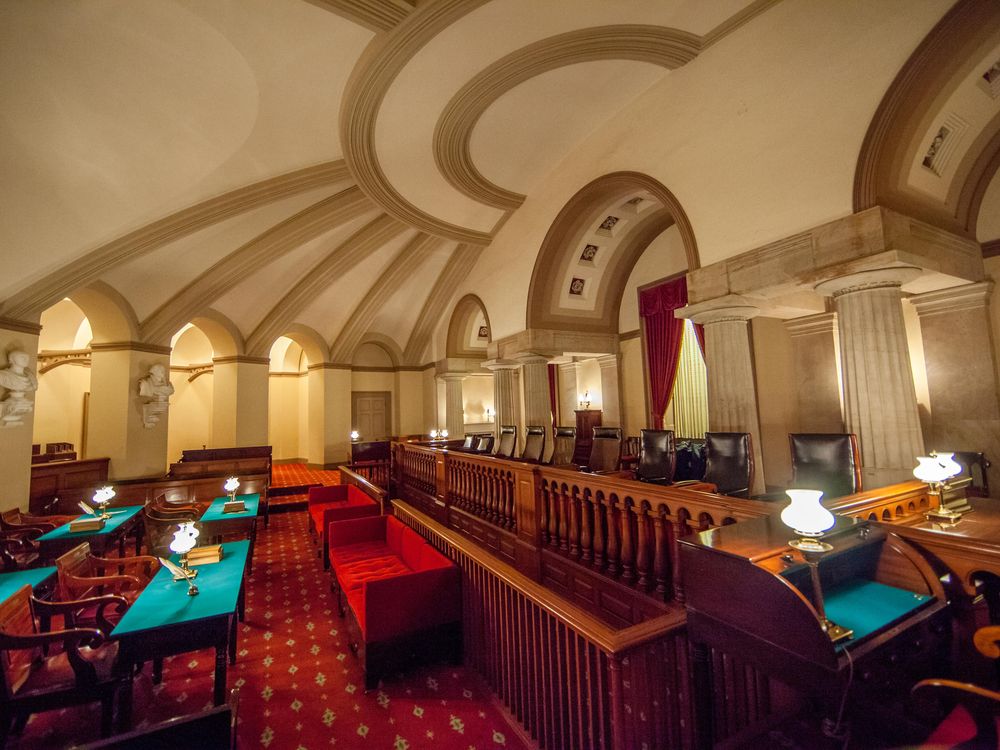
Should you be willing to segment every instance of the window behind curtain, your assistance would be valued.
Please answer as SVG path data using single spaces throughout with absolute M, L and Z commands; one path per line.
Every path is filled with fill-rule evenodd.
M 702 438 L 708 429 L 707 374 L 704 360 L 694 332 L 693 323 L 686 319 L 685 324 L 677 375 L 672 395 L 675 437 L 680 438 Z

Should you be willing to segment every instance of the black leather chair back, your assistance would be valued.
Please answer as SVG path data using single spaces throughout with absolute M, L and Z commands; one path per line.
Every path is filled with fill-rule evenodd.
M 461 449 L 465 450 L 469 450 L 473 449 L 477 436 L 473 434 L 466 434 Z
M 789 434 L 792 465 L 792 488 L 822 490 L 825 499 L 832 499 L 862 491 L 861 469 L 856 436 L 852 434 L 832 433 L 819 433 L 803 434 Z
M 516 448 L 517 436 L 517 431 L 516 426 L 512 425 L 501 425 L 500 437 L 498 447 L 495 455 L 502 457 L 512 457 Z
M 708 432 L 705 436 L 705 468 L 704 481 L 715 484 L 720 494 L 736 497 L 749 498 L 753 482 L 754 470 L 750 433 L 726 432 Z
M 576 446 L 576 428 L 571 426 L 559 426 L 555 428 L 554 447 L 553 454 L 551 458 L 551 464 L 556 466 L 572 464 L 572 461 Z
M 676 455 L 675 450 L 674 432 L 670 430 L 656 430 L 642 429 L 640 433 L 640 443 L 638 464 L 636 468 L 636 480 L 668 485 L 673 479 Z
M 705 439 L 681 439 L 675 441 L 675 464 L 673 478 L 674 482 L 689 480 L 702 481 L 705 474 Z
M 545 435 L 546 429 L 542 426 L 528 426 L 527 431 L 524 450 L 521 457 L 524 460 L 532 461 L 536 462 L 541 460 L 544 452 L 545 442 Z
M 478 453 L 488 453 L 492 452 L 495 439 L 494 435 L 490 434 L 491 435 L 484 435 L 479 437 L 474 450 Z
M 617 471 L 620 467 L 622 434 L 622 429 L 617 427 L 593 427 L 593 440 L 588 468 L 590 471 L 601 472 Z

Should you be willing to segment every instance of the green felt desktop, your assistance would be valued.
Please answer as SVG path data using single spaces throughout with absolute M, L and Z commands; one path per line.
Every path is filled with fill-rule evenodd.
M 854 631 L 853 638 L 837 645 L 841 647 L 854 643 L 908 615 L 928 602 L 933 601 L 933 597 L 868 580 L 852 579 L 828 590 L 824 587 L 824 600 L 827 617 L 838 625 Z
M 106 535 L 112 533 L 143 510 L 143 506 L 133 506 L 117 507 L 109 509 L 111 516 L 101 529 L 75 532 L 70 532 L 70 523 L 65 524 L 39 537 L 37 541 L 48 542 L 66 539 L 85 539 L 96 536 Z M 84 514 L 79 516 L 76 520 L 93 518 L 94 516 Z
M 25 584 L 29 584 L 33 588 L 50 577 L 56 574 L 57 570 L 55 566 L 49 566 L 0 574 L 0 602 L 4 601 Z
M 242 519 L 256 517 L 259 508 L 260 494 L 253 494 L 237 495 L 235 499 L 243 501 L 246 507 L 246 511 L 235 513 L 224 513 L 223 508 L 229 497 L 221 497 L 214 499 L 209 507 L 202 516 L 200 520 L 203 523 L 218 521 L 223 521 L 233 519 Z

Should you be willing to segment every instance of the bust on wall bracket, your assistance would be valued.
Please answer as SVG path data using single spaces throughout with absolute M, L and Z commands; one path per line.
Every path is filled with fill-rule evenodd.
M 151 428 L 158 424 L 162 415 L 166 414 L 169 408 L 169 398 L 174 392 L 174 387 L 169 380 L 167 368 L 162 364 L 157 363 L 151 366 L 147 377 L 139 379 L 139 396 L 145 400 L 142 404 L 142 414 L 144 427 Z
M 5 427 L 14 427 L 22 425 L 24 415 L 32 412 L 34 405 L 30 397 L 31 393 L 37 390 L 38 386 L 36 375 L 29 369 L 30 357 L 25 351 L 14 349 L 7 354 L 7 367 L 0 371 L 0 388 L 3 392 L 0 402 L 0 426 Z

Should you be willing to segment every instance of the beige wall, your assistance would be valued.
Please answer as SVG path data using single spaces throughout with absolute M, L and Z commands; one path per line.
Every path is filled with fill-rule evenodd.
M 176 390 L 171 398 L 167 453 L 168 464 L 179 460 L 184 449 L 198 449 L 211 445 L 212 422 L 213 383 L 214 377 L 212 373 L 201 374 L 192 382 L 187 381 L 191 373 L 184 371 L 172 371 L 171 382 Z
M 464 379 L 462 383 L 464 418 L 467 431 L 474 427 L 476 431 L 488 431 L 493 429 L 493 422 L 487 422 L 484 415 L 484 410 L 488 407 L 495 411 L 493 380 L 492 376 L 471 376 Z
M 577 374 L 577 387 L 578 399 L 585 391 L 589 391 L 590 401 L 590 408 L 599 410 L 603 409 L 602 389 L 600 367 L 595 359 L 585 359 L 579 363 Z
M 925 436 L 930 434 L 930 401 L 922 335 L 919 317 L 914 306 L 907 301 L 903 299 L 902 307 L 913 379 L 920 416 L 921 426 Z
M 282 460 L 304 458 L 304 449 L 301 448 L 300 431 L 301 416 L 304 411 L 300 398 L 304 390 L 305 376 L 278 374 L 272 373 L 268 380 L 268 434 L 274 460 Z
M 756 318 L 751 321 L 762 446 L 763 474 L 767 485 L 787 487 L 791 477 L 791 462 L 787 434 L 797 431 L 798 421 L 793 350 L 791 339 L 781 320 L 770 318 Z M 713 366 L 710 360 L 706 366 Z
M 637 337 L 620 342 L 621 362 L 621 375 L 620 386 L 622 390 L 622 400 L 624 412 L 622 422 L 625 435 L 638 435 L 640 430 L 647 427 L 646 402 L 644 391 L 644 382 L 641 339 Z
M 0 511 L 18 506 L 27 511 L 27 506 L 30 482 L 30 461 L 34 413 L 24 415 L 24 425 L 0 429 Z M 38 344 L 37 335 L 0 328 L 0 368 L 7 367 L 7 354 L 14 349 L 26 352 L 31 357 L 30 368 L 36 371 L 37 365 L 35 360 Z
M 419 433 L 425 430 L 425 413 L 423 395 L 423 373 L 416 371 L 399 371 L 396 375 L 399 422 L 396 434 L 401 435 Z
M 50 442 L 69 442 L 73 444 L 79 456 L 83 458 L 83 416 L 84 394 L 90 390 L 90 366 L 62 365 L 38 377 L 39 388 L 36 394 L 35 413 L 32 442 L 41 444 L 44 452 L 44 444 Z

